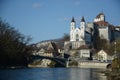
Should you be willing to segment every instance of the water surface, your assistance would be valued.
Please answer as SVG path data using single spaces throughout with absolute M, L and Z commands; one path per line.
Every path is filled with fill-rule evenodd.
M 106 77 L 107 76 L 103 76 L 105 75 L 98 72 L 101 69 L 97 69 L 81 68 L 25 68 L 23 69 L 8 69 L 0 70 L 0 80 L 107 80 Z

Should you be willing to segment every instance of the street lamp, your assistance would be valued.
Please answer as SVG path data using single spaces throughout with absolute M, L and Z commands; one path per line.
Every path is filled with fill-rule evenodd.
M 115 45 L 115 49 L 114 54 L 115 52 L 115 57 L 117 57 L 116 45 L 116 41 L 114 43 Z

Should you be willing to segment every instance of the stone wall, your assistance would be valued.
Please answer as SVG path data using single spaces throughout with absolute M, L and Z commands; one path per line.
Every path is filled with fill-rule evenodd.
M 106 66 L 110 63 L 104 62 L 78 62 L 78 67 L 87 68 L 106 68 Z

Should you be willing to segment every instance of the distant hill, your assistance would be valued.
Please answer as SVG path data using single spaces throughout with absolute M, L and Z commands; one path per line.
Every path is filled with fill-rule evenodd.
M 41 41 L 35 44 L 32 44 L 36 47 L 40 47 L 48 45 L 49 42 L 55 42 L 57 46 L 63 48 L 64 47 L 64 43 L 65 41 L 69 41 L 70 37 L 69 34 L 63 34 L 65 35 L 61 38 L 48 40 Z

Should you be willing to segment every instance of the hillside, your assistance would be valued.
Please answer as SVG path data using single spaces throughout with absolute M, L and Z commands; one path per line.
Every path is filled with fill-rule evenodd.
M 35 44 L 33 44 L 37 47 L 41 47 L 47 45 L 48 45 L 49 42 L 55 42 L 57 46 L 58 46 L 62 48 L 64 47 L 64 43 L 65 41 L 69 41 L 70 37 L 68 34 L 63 34 L 65 35 L 61 38 L 48 40 L 41 41 Z

